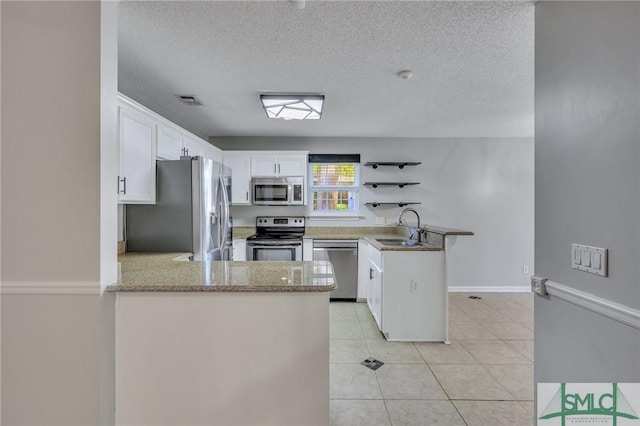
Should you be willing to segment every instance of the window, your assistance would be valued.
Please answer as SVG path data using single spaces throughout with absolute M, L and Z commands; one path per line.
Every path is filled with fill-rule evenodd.
M 319 159 L 317 155 L 310 155 L 310 184 L 310 215 L 357 216 L 359 211 L 358 206 L 359 172 L 359 155 L 358 162 L 329 162 L 326 160 L 353 159 L 349 157 L 332 158 L 328 155 L 321 157 L 330 157 L 324 158 L 325 162 L 312 162 Z

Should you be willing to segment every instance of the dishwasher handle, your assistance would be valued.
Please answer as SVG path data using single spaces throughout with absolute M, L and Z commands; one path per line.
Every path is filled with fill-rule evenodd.
M 357 249 L 358 245 L 358 241 L 338 240 L 314 240 L 313 245 L 314 249 L 316 248 L 331 249 Z

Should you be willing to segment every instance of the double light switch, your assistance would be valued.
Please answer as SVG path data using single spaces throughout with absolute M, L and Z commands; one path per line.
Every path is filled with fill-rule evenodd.
M 594 247 L 578 244 L 572 244 L 572 268 L 602 276 L 607 276 L 608 250 L 603 248 Z

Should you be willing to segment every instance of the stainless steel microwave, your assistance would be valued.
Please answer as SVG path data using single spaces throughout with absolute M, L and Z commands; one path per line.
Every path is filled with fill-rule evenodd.
M 252 178 L 251 183 L 252 205 L 304 205 L 304 185 L 305 187 L 304 177 L 281 177 L 279 178 Z

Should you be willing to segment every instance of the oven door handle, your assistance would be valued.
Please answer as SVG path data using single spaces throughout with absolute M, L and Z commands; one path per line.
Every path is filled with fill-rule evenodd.
M 293 248 L 302 246 L 302 242 L 298 243 L 291 243 L 283 244 L 276 242 L 260 241 L 262 242 L 247 242 L 247 246 L 254 247 L 252 248 L 261 247 L 270 247 L 289 248 Z

